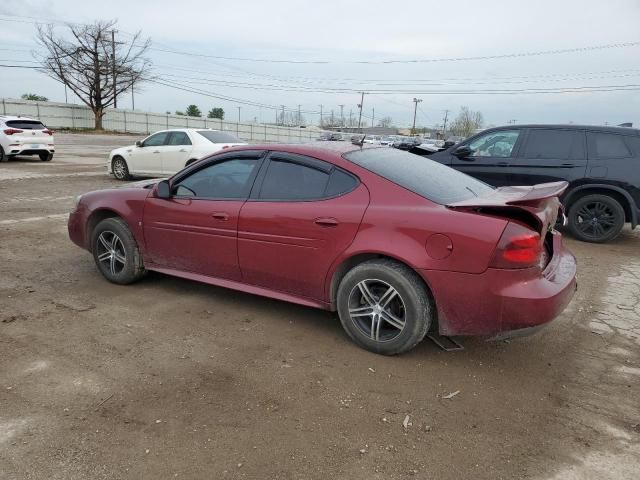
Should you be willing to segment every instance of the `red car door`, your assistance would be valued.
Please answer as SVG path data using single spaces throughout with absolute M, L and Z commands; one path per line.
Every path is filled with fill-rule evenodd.
M 237 256 L 237 232 L 239 213 L 248 196 L 259 168 L 261 152 L 238 152 L 234 154 L 218 156 L 210 161 L 175 177 L 171 184 L 172 197 L 168 199 L 149 197 L 145 204 L 143 223 L 146 248 L 146 260 L 163 267 L 233 280 L 241 280 Z
M 353 240 L 369 202 L 368 190 L 352 175 L 326 162 L 299 155 L 273 152 L 261 171 L 249 200 L 242 206 L 238 227 L 238 253 L 243 282 L 322 301 L 325 277 L 332 262 Z

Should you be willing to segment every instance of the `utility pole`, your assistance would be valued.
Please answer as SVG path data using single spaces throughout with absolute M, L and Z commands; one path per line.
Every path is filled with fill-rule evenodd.
M 131 87 L 131 91 L 132 107 L 132 111 L 136 110 L 135 109 L 134 91 L 134 84 L 132 81 Z
M 351 108 L 349 112 L 349 127 L 352 127 L 353 126 L 352 113 L 353 113 Z
M 415 129 L 416 119 L 417 109 L 418 103 L 422 102 L 422 99 L 414 98 L 413 97 L 414 107 L 413 125 L 412 128 L 412 134 L 415 134 Z
M 116 69 L 115 46 L 115 30 L 111 31 L 112 54 L 112 77 L 113 85 L 114 101 L 113 105 L 114 109 L 117 108 L 116 91 Z
M 443 138 L 446 134 L 447 123 L 449 110 L 445 110 L 445 114 L 443 126 Z
M 64 85 L 65 99 L 65 103 L 68 103 L 67 91 L 67 87 L 65 82 L 63 85 Z
M 372 122 L 371 126 L 374 127 L 375 127 L 375 109 L 376 108 L 372 107 Z
M 319 105 L 320 109 L 320 128 L 322 128 L 323 124 L 323 105 L 321 104 Z
M 283 127 L 285 123 L 285 105 L 281 105 L 282 111 L 281 120 Z
M 331 119 L 330 121 L 332 126 L 336 125 L 335 124 L 334 114 L 334 110 L 332 108 L 331 112 L 331 116 L 330 119 Z
M 237 107 L 238 111 L 238 123 L 240 123 L 241 117 L 241 107 L 239 106 Z
M 359 129 L 361 133 L 361 123 L 362 113 L 364 98 L 364 92 L 361 92 L 361 102 L 362 103 L 358 104 L 359 111 L 358 128 Z
M 302 125 L 301 124 L 301 104 L 298 104 L 297 121 L 298 126 Z
M 340 109 L 340 114 L 341 122 L 340 122 L 342 127 L 344 127 L 344 118 L 343 109 L 345 105 L 343 104 L 341 104 L 339 105 Z

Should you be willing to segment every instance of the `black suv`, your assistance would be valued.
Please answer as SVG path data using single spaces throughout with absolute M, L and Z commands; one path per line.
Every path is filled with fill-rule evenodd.
M 488 129 L 445 150 L 428 155 L 432 159 L 466 173 L 494 186 L 517 185 L 530 185 L 561 180 L 569 181 L 569 186 L 561 199 L 565 207 L 570 232 L 578 239 L 590 242 L 606 242 L 616 237 L 627 221 L 634 229 L 638 223 L 640 215 L 640 130 L 631 128 L 566 125 L 518 125 Z

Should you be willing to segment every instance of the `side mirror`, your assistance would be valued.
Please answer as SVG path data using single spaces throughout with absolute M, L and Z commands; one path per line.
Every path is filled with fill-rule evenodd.
M 135 145 L 138 147 L 143 147 L 143 142 L 139 140 L 137 141 L 136 141 Z
M 462 158 L 470 156 L 472 153 L 472 151 L 470 147 L 466 145 L 462 145 L 454 150 L 452 153 L 455 157 Z
M 167 199 L 171 197 L 171 192 L 170 185 L 168 181 L 169 180 L 162 180 L 157 184 L 156 195 L 157 198 Z

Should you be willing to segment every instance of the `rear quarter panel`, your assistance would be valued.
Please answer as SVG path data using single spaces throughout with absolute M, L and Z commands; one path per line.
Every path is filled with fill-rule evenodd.
M 331 278 L 341 263 L 353 256 L 365 253 L 374 253 L 386 255 L 405 263 L 416 270 L 443 270 L 470 273 L 480 273 L 486 270 L 496 245 L 507 223 L 504 219 L 456 211 L 430 201 L 360 167 L 350 164 L 350 171 L 357 173 L 370 191 L 370 202 L 354 241 L 333 264 L 327 280 L 327 293 L 330 289 Z M 427 253 L 427 242 L 435 234 L 443 235 L 449 239 L 452 249 L 446 258 L 434 258 Z

